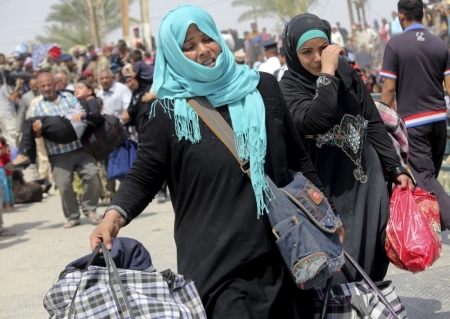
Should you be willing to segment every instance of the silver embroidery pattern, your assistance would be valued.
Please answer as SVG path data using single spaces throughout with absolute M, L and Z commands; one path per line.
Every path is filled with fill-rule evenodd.
M 357 167 L 353 172 L 355 178 L 362 183 L 367 183 L 367 177 L 364 172 L 361 164 L 361 160 L 363 147 L 363 140 L 367 132 L 368 121 L 359 115 L 355 116 L 346 114 L 342 119 L 340 125 L 336 125 L 326 133 L 324 134 L 315 135 L 316 145 L 320 149 L 323 145 L 336 146 L 342 149 L 351 159 Z
M 314 98 L 315 99 L 318 95 L 318 90 L 321 86 L 325 86 L 330 84 L 331 83 L 331 79 L 327 76 L 325 75 L 321 75 L 317 78 L 316 85 L 316 92 Z

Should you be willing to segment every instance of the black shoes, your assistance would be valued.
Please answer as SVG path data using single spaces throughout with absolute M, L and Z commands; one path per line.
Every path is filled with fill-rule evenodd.
M 14 171 L 25 170 L 31 163 L 30 159 L 26 159 L 28 160 L 22 162 L 18 164 L 13 164 L 13 162 L 10 162 L 5 165 L 5 169 L 10 171 Z

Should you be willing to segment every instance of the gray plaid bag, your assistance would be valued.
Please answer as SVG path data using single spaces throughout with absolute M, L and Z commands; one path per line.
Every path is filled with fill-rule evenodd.
M 142 271 L 122 269 L 117 269 L 109 252 L 102 243 L 94 251 L 84 271 L 78 270 L 62 273 L 59 281 L 47 293 L 44 300 L 44 306 L 52 319 L 73 318 L 115 318 L 130 319 L 147 318 L 170 319 L 174 318 L 193 319 L 207 319 L 201 300 L 193 282 L 188 282 L 180 275 L 175 274 L 169 270 L 159 273 L 155 271 Z M 99 253 L 101 247 L 107 267 L 90 266 L 95 258 Z
M 315 288 L 315 319 L 406 319 L 407 315 L 405 307 L 403 306 L 392 282 L 391 281 L 373 282 L 356 262 L 344 251 L 345 256 L 348 260 L 364 278 L 364 281 L 347 283 L 345 284 L 331 286 L 332 278 L 328 282 L 326 288 Z M 344 266 L 342 270 L 345 276 L 352 281 L 351 276 Z
M 375 292 L 364 281 L 332 286 L 327 308 L 327 316 L 324 318 L 343 319 L 357 319 L 361 318 L 376 319 L 389 319 L 394 318 L 392 314 L 380 300 Z M 403 319 L 407 318 L 406 310 L 397 294 L 391 281 L 384 281 L 375 283 L 385 297 L 393 308 L 399 318 Z M 320 318 L 319 313 L 323 306 L 324 294 L 323 289 L 317 288 L 315 292 L 316 318 Z

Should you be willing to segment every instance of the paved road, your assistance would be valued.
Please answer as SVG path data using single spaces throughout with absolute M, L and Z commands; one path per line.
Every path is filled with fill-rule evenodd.
M 27 318 L 49 318 L 42 304 L 43 297 L 57 279 L 58 275 L 68 263 L 90 252 L 88 239 L 93 228 L 84 217 L 80 226 L 70 229 L 61 229 L 64 220 L 58 196 L 51 196 L 42 202 L 30 205 L 17 205 L 15 212 L 4 213 L 5 226 L 18 233 L 15 237 L 0 237 L 1 284 L 0 293 L 0 319 Z M 450 232 L 444 232 L 444 255 L 431 269 L 419 274 L 412 274 L 390 267 L 388 278 L 393 280 L 412 319 L 450 319 Z M 176 259 L 173 235 L 173 211 L 170 203 L 163 204 L 151 204 L 144 213 L 121 231 L 120 236 L 132 237 L 142 242 L 151 254 L 154 266 L 161 271 L 168 268 L 176 270 Z

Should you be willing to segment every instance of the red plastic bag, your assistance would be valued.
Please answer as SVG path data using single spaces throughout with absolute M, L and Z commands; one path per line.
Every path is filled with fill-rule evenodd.
M 441 233 L 439 207 L 436 198 L 427 192 L 417 187 L 411 191 L 409 190 L 402 190 L 396 186 L 391 197 L 390 206 L 390 216 L 386 231 L 386 249 L 388 257 L 392 263 L 401 269 L 408 270 L 412 272 L 419 272 L 424 270 L 431 266 L 442 254 Z

